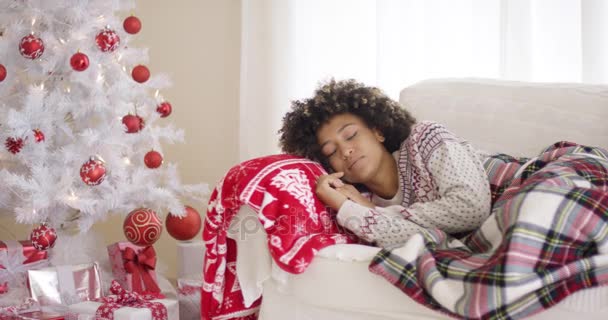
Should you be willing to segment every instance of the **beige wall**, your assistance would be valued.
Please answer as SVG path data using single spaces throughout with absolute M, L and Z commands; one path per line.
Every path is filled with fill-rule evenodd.
M 173 112 L 169 118 L 175 126 L 185 129 L 186 143 L 165 147 L 164 152 L 165 161 L 178 163 L 183 183 L 207 182 L 212 186 L 238 159 L 238 140 L 239 67 L 240 55 L 240 0 L 182 0 L 178 1 L 136 0 L 137 7 L 133 13 L 141 19 L 143 27 L 135 42 L 136 46 L 149 48 L 150 62 L 148 66 L 152 72 L 163 72 L 168 74 L 173 82 L 173 87 L 161 93 L 173 106 Z M 162 262 L 168 265 L 167 278 L 176 279 L 176 241 L 165 232 L 155 246 Z M 123 217 L 116 216 L 94 226 L 92 230 L 102 234 L 107 243 L 123 240 L 122 225 Z M 11 231 L 17 239 L 23 239 L 28 236 L 31 226 L 13 225 L 12 221 L 0 217 L 0 224 Z M 191 205 L 204 215 L 206 204 L 196 203 Z M 6 236 L 0 227 L 0 239 Z

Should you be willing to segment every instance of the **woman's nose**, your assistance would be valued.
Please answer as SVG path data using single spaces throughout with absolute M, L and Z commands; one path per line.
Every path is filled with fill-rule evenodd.
M 345 160 L 351 157 L 353 150 L 353 149 L 349 147 L 348 150 L 347 148 L 343 154 L 344 160 Z

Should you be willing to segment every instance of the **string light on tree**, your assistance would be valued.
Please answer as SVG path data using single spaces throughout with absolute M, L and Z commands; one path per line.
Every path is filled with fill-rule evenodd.
M 77 52 L 71 57 L 70 62 L 71 67 L 76 71 L 80 71 L 79 72 L 83 71 L 87 69 L 89 65 L 89 60 L 87 55 L 81 52 Z
M 125 125 L 127 134 L 128 133 L 136 133 L 143 129 L 145 124 L 144 120 L 139 116 L 137 115 L 128 114 L 122 118 L 122 123 Z
M 143 83 L 147 81 L 148 80 L 150 76 L 150 72 L 148 68 L 143 65 L 139 65 L 132 69 L 132 77 L 135 81 L 139 83 Z
M 138 18 L 134 16 L 130 16 L 125 19 L 123 23 L 123 27 L 126 32 L 130 34 L 136 34 L 140 31 L 142 26 L 141 22 Z
M 116 32 L 112 30 L 107 26 L 105 29 L 98 33 L 96 37 L 96 41 L 97 45 L 102 52 L 111 52 L 115 51 L 118 47 L 120 43 L 120 39 Z
M 153 169 L 157 168 L 161 166 L 163 162 L 163 158 L 161 154 L 154 150 L 150 150 L 152 151 L 147 152 L 145 156 L 144 157 L 144 162 L 147 167 L 151 169 Z
M 43 41 L 39 38 L 31 34 L 22 38 L 19 45 L 19 50 L 22 56 L 26 58 L 33 60 L 39 58 L 43 54 L 45 49 Z
M 99 159 L 95 157 L 91 157 L 90 159 L 81 166 L 80 174 L 82 181 L 86 184 L 90 186 L 94 186 L 98 185 L 102 183 L 106 176 L 106 169 L 104 163 Z
M 57 238 L 55 230 L 45 224 L 42 224 L 34 229 L 33 229 L 30 235 L 30 239 L 35 249 L 42 251 L 46 250 L 53 247 Z

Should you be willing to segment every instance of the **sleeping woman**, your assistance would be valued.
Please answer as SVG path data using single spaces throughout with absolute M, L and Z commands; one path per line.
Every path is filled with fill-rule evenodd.
M 337 221 L 362 239 L 382 247 L 400 246 L 413 234 L 427 228 L 438 228 L 450 234 L 460 234 L 478 229 L 491 212 L 491 198 L 489 182 L 483 166 L 484 157 L 467 142 L 456 136 L 440 124 L 427 121 L 417 122 L 411 114 L 377 88 L 366 86 L 354 80 L 338 81 L 332 80 L 321 85 L 310 98 L 293 102 L 291 110 L 285 115 L 280 133 L 280 143 L 284 152 L 303 156 L 319 162 L 331 173 L 318 178 L 315 194 L 328 206 L 337 211 Z M 362 193 L 358 190 L 370 191 Z

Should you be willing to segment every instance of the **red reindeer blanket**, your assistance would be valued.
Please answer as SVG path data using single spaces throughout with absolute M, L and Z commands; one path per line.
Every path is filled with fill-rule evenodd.
M 244 306 L 242 294 L 236 274 L 236 242 L 226 236 L 231 222 L 242 205 L 249 205 L 255 211 L 268 236 L 268 248 L 275 263 L 286 271 L 296 274 L 304 271 L 318 250 L 337 243 L 353 243 L 358 242 L 355 237 L 335 223 L 335 212 L 330 212 L 314 194 L 315 184 L 318 176 L 326 173 L 322 166 L 309 160 L 288 155 L 274 155 L 250 160 L 233 167 L 218 184 L 211 196 L 205 221 L 203 237 L 206 247 L 203 272 L 204 283 L 201 298 L 202 319 L 256 319 L 261 299 L 256 300 L 249 308 Z

